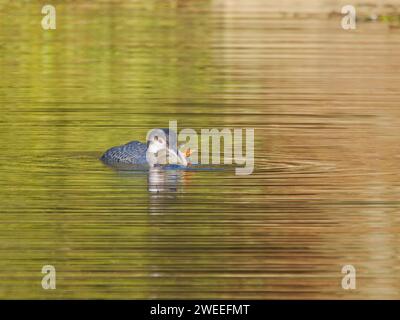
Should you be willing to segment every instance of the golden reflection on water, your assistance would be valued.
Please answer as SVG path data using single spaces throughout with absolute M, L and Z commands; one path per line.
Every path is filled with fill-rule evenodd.
M 262 1 L 221 1 L 138 1 L 54 2 L 57 8 L 57 31 L 43 31 L 40 27 L 42 1 L 0 1 L 0 98 L 2 114 L 0 129 L 1 142 L 0 294 L 3 298 L 399 298 L 399 147 L 400 119 L 399 102 L 400 32 L 382 22 L 359 21 L 357 31 L 347 32 L 340 28 L 340 16 L 329 14 L 340 1 L 299 2 L 285 0 L 276 5 Z M 97 160 L 108 147 L 136 139 L 144 140 L 148 128 L 168 126 L 168 120 L 177 120 L 179 128 L 255 128 L 255 172 L 249 176 L 235 176 L 233 170 L 184 172 L 157 172 L 151 176 L 142 172 L 115 172 Z M 55 265 L 57 272 L 57 290 L 48 292 L 41 288 L 41 267 L 46 264 Z M 341 288 L 341 266 L 351 264 L 357 268 L 357 291 L 346 291 Z

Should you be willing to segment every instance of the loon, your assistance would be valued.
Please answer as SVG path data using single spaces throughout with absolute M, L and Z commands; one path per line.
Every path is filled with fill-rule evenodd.
M 174 131 L 167 129 L 158 129 L 158 128 L 150 131 L 147 137 L 147 143 L 143 143 L 138 141 L 132 141 L 123 145 L 110 148 L 104 153 L 100 159 L 105 163 L 109 165 L 127 164 L 130 165 L 146 165 L 153 167 L 160 165 L 167 164 L 167 162 L 187 166 L 188 164 L 186 157 L 177 147 L 177 136 Z

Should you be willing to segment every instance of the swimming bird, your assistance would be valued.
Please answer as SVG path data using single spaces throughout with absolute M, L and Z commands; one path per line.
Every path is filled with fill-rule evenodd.
M 182 152 L 178 150 L 177 143 L 177 136 L 175 132 L 171 130 L 163 128 L 161 129 L 157 128 L 150 131 L 150 132 L 147 136 L 147 141 L 144 143 L 137 141 L 132 141 L 124 145 L 113 147 L 108 150 L 102 155 L 101 160 L 105 163 L 109 165 L 127 164 L 130 165 L 148 165 L 151 167 L 171 163 L 187 166 L 188 164 L 186 157 Z

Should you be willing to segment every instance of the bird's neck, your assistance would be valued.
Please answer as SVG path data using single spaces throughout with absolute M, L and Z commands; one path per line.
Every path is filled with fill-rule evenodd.
M 147 151 L 146 154 L 146 159 L 150 167 L 154 167 L 157 163 L 157 158 L 155 154 L 156 153 L 154 153 Z

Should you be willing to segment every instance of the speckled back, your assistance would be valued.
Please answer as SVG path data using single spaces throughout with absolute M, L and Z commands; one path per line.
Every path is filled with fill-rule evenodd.
M 108 164 L 115 164 L 119 163 L 130 164 L 147 164 L 146 157 L 147 144 L 137 141 L 132 141 L 124 145 L 113 147 L 108 150 L 102 155 L 101 160 Z

